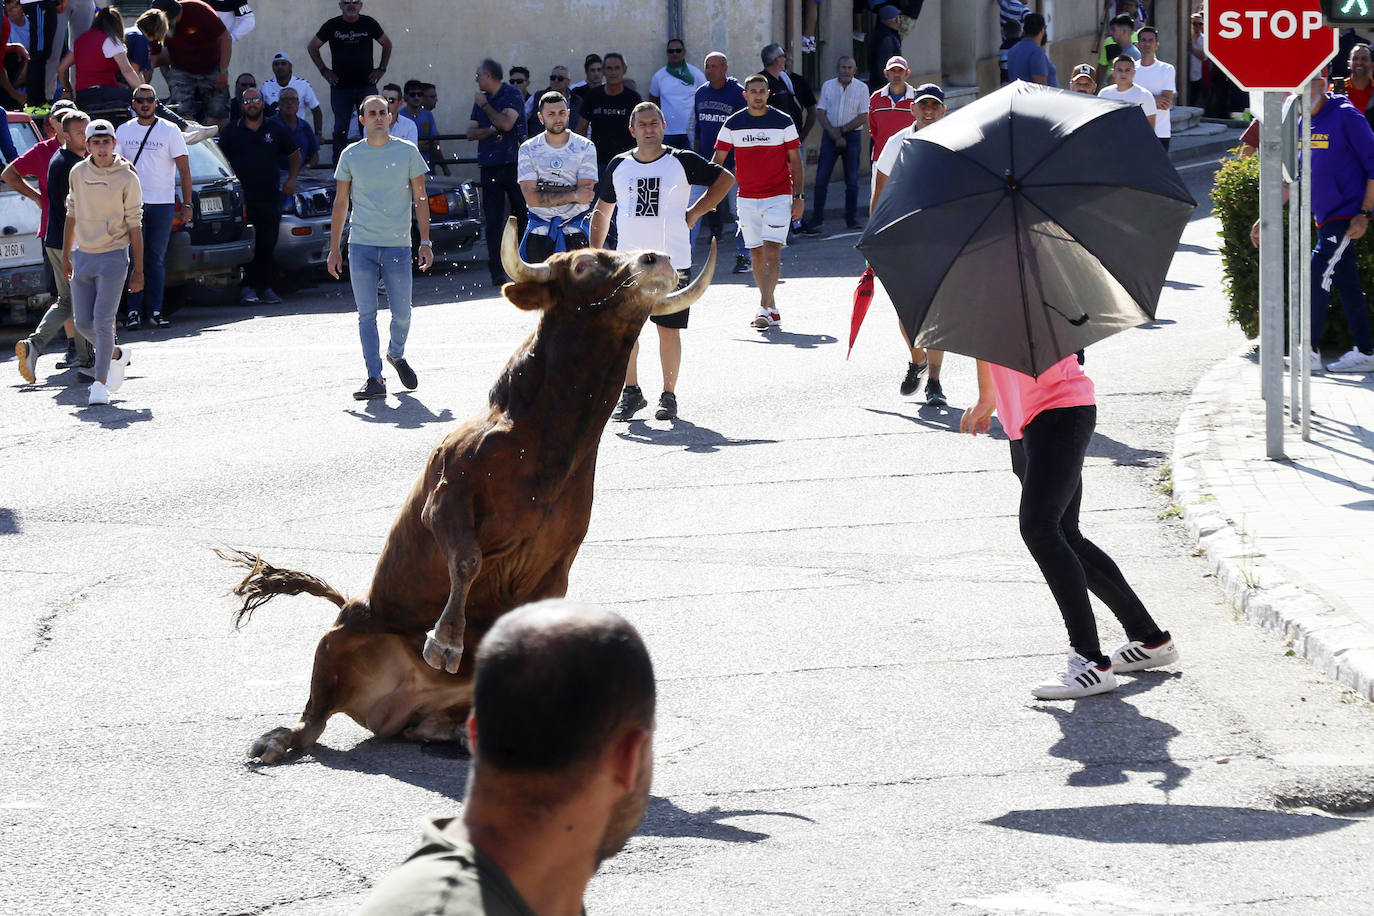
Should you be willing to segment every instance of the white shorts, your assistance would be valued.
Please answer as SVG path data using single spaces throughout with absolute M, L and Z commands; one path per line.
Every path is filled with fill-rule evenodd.
M 758 199 L 739 197 L 737 202 L 739 231 L 743 238 L 745 247 L 751 250 L 760 246 L 766 241 L 785 245 L 791 221 L 792 198 L 789 193 L 766 198 Z

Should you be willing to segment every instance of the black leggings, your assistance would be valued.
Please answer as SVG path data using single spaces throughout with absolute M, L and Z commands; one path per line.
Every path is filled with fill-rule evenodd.
M 1107 605 L 1125 629 L 1128 639 L 1146 641 L 1161 631 L 1112 559 L 1079 532 L 1079 516 L 1082 494 L 1082 466 L 1095 426 L 1096 406 L 1077 406 L 1043 411 L 1025 427 L 1022 439 L 1011 441 L 1012 469 L 1023 485 L 1018 517 L 1022 538 L 1040 568 L 1063 616 L 1073 650 L 1092 660 L 1102 655 L 1088 590 Z

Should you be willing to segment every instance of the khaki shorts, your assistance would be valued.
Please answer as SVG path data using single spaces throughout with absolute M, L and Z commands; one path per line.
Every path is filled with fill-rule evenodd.
M 752 250 L 759 247 L 766 241 L 786 245 L 787 237 L 791 222 L 792 196 L 785 194 L 761 199 L 739 197 L 737 202 L 739 231 L 744 240 L 745 247 Z

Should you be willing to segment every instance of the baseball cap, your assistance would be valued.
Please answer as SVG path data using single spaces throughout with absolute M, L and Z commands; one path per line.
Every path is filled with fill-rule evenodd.
M 175 18 L 181 14 L 181 5 L 179 0 L 154 0 L 149 4 L 149 8 L 158 9 L 162 11 L 167 15 L 169 19 Z
M 286 51 L 278 51 L 273 55 L 272 60 L 273 63 L 280 61 L 283 61 L 288 63 L 292 63 L 292 60 Z
M 97 136 L 107 136 L 111 138 L 115 138 L 115 130 L 111 122 L 105 119 L 97 119 L 89 123 L 85 132 L 86 139 L 89 140 Z
M 917 87 L 915 98 L 913 104 L 918 103 L 924 99 L 929 98 L 933 99 L 941 104 L 945 104 L 944 94 L 941 87 L 932 83 L 927 83 Z
M 895 55 L 888 59 L 884 68 L 884 72 L 898 66 L 905 71 L 910 72 L 910 68 L 908 62 L 903 56 Z
M 1088 63 L 1076 65 L 1073 69 L 1070 79 L 1070 83 L 1081 78 L 1087 78 L 1096 81 L 1095 69 Z
M 899 17 L 901 13 L 900 9 L 896 6 L 888 4 L 879 7 L 876 12 L 878 18 L 881 22 Z

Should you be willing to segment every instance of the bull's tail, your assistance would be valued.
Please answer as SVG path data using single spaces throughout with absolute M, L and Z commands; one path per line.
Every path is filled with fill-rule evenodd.
M 234 628 L 239 629 L 249 621 L 253 612 L 279 594 L 293 595 L 304 593 L 326 598 L 342 609 L 347 599 L 335 589 L 319 578 L 306 573 L 273 567 L 258 555 L 235 549 L 223 550 L 217 548 L 213 551 L 222 559 L 248 570 L 248 575 L 231 591 L 234 595 L 243 598 L 243 605 L 234 616 Z

